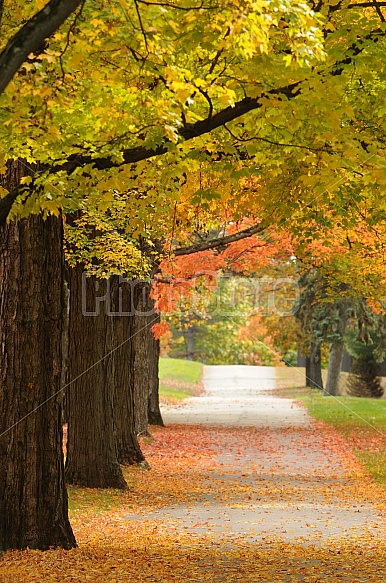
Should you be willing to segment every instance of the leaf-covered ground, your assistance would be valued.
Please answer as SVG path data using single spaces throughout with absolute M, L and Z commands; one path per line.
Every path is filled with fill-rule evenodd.
M 378 582 L 386 579 L 386 552 L 384 510 L 384 492 L 361 467 L 344 437 L 334 429 L 320 421 L 310 421 L 299 408 L 299 424 L 287 423 L 251 427 L 235 426 L 171 425 L 166 428 L 152 428 L 152 438 L 144 438 L 142 445 L 152 470 L 128 468 L 125 473 L 131 489 L 125 493 L 74 489 L 70 489 L 71 521 L 80 547 L 70 551 L 11 551 L 4 554 L 0 563 L 0 583 L 64 582 L 81 583 L 163 583 L 169 582 L 254 583 L 297 582 L 301 583 Z
M 320 517 L 312 514 L 312 504 L 324 506 L 328 521 L 333 522 L 343 508 L 358 509 L 358 516 L 371 504 L 374 515 L 383 512 L 382 493 L 363 472 L 343 438 L 322 424 L 316 422 L 312 427 L 290 428 L 279 433 L 274 429 L 175 426 L 164 429 L 153 429 L 154 439 L 143 444 L 152 471 L 128 469 L 127 473 L 132 489 L 128 493 L 72 490 L 72 522 L 80 547 L 71 551 L 52 550 L 44 553 L 37 551 L 7 552 L 1 561 L 0 580 L 5 583 L 50 582 L 161 582 L 165 581 L 258 582 L 379 581 L 386 577 L 384 526 L 383 520 L 359 522 L 359 530 L 325 539 L 320 528 Z M 268 518 L 262 531 L 260 524 L 224 527 L 224 519 L 232 509 L 247 510 L 257 505 Z M 305 536 L 292 536 L 294 521 L 279 523 L 282 532 L 273 534 L 269 519 L 285 513 L 285 508 L 300 508 L 306 504 L 299 516 L 304 522 Z M 198 501 L 209 509 L 208 519 L 198 512 L 197 522 L 189 527 L 180 524 L 184 517 L 165 520 L 165 510 L 194 508 Z M 310 470 L 293 480 L 288 472 L 286 444 L 307 444 L 307 451 L 298 450 L 300 466 L 293 460 L 293 468 L 308 466 Z M 321 445 L 326 448 L 326 461 L 313 468 L 309 461 L 314 451 L 319 455 Z M 261 453 L 253 459 L 249 453 L 254 450 Z M 281 457 L 283 466 L 272 466 Z M 264 467 L 264 477 L 258 470 Z M 156 511 L 164 513 L 160 518 Z

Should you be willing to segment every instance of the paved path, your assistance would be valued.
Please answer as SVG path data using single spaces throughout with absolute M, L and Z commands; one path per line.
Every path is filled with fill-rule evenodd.
M 226 494 L 201 496 L 195 505 L 166 508 L 156 514 L 161 522 L 172 520 L 183 530 L 199 534 L 208 531 L 211 535 L 228 533 L 238 537 L 244 534 L 255 539 L 278 535 L 285 540 L 302 539 L 303 543 L 320 543 L 334 538 L 366 535 L 381 536 L 386 533 L 385 524 L 371 500 L 352 503 L 341 496 L 342 489 L 355 487 L 347 460 L 318 435 L 307 412 L 291 400 L 281 398 L 272 390 L 275 386 L 275 369 L 270 367 L 234 366 L 206 366 L 204 374 L 205 395 L 191 398 L 184 407 L 164 407 L 163 414 L 165 423 L 253 427 L 259 439 L 257 448 L 248 434 L 240 456 L 240 445 L 231 434 L 228 439 L 223 435 L 217 448 L 216 469 L 208 472 L 208 478 L 220 485 L 225 484 L 247 494 L 227 504 Z
M 275 367 L 238 366 L 205 366 L 203 380 L 205 392 L 202 396 L 189 399 L 183 408 L 165 407 L 162 412 L 165 422 L 172 423 L 215 425 L 217 424 L 234 426 L 235 425 L 261 427 L 269 425 L 286 426 L 302 425 L 308 422 L 308 416 L 301 408 L 295 407 L 292 401 L 273 396 L 272 390 L 275 386 Z

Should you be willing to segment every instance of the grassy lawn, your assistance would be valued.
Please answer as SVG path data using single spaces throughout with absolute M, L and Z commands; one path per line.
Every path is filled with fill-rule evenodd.
M 161 402 L 177 402 L 191 396 L 200 394 L 202 390 L 201 380 L 203 369 L 202 363 L 179 359 L 167 358 L 160 358 L 159 367 L 160 388 L 159 392 Z
M 313 417 L 331 425 L 344 436 L 361 462 L 372 475 L 378 483 L 386 486 L 386 399 L 373 399 L 342 396 L 334 397 L 324 397 L 320 391 L 297 386 L 300 380 L 299 371 L 278 370 L 278 385 L 280 393 L 284 397 L 296 399 L 302 403 Z

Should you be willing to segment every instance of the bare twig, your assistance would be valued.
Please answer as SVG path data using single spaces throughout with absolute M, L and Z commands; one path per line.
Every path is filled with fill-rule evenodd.
M 65 73 L 63 65 L 63 58 L 70 44 L 71 35 L 75 30 L 76 25 L 78 21 L 81 16 L 84 6 L 86 0 L 82 0 L 79 11 L 77 13 L 72 23 L 67 32 L 66 44 L 64 48 L 59 57 L 60 66 L 62 73 L 62 78 L 64 81 L 65 75 Z
M 146 33 L 144 29 L 143 23 L 139 8 L 137 0 L 134 0 L 136 11 L 138 18 L 142 34 L 144 40 L 147 53 L 149 53 L 149 52 Z
M 309 151 L 318 152 L 326 152 L 331 153 L 331 150 L 325 147 L 323 148 L 316 148 L 309 146 L 302 145 L 289 143 L 284 143 L 278 142 L 261 137 L 257 136 L 250 138 L 244 138 L 236 135 L 228 128 L 226 124 L 224 124 L 224 127 L 235 140 L 241 143 L 245 142 L 258 141 L 262 141 L 275 146 L 282 147 L 290 147 L 304 149 Z

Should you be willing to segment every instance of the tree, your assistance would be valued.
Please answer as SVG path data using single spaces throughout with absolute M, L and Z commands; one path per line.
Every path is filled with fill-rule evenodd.
M 357 321 L 354 326 L 350 329 L 346 337 L 346 346 L 348 351 L 354 358 L 351 368 L 348 383 L 348 393 L 354 396 L 369 397 L 377 398 L 382 397 L 384 390 L 380 382 L 380 362 L 384 359 L 385 351 L 385 318 L 383 313 L 375 313 L 363 299 L 359 304 L 357 309 L 358 315 Z
M 69 483 L 95 488 L 113 487 L 123 489 L 127 486 L 118 463 L 114 432 L 114 408 L 116 364 L 114 322 L 112 316 L 106 319 L 106 310 L 110 308 L 109 304 L 93 306 L 94 310 L 82 313 L 84 302 L 84 287 L 89 287 L 88 296 L 95 300 L 92 293 L 98 282 L 96 276 L 82 279 L 83 265 L 70 269 L 70 296 L 71 300 L 69 333 L 70 343 L 69 376 L 71 380 L 67 392 L 68 422 L 68 437 L 66 467 L 66 478 Z
M 280 360 L 265 322 L 266 318 L 280 312 L 280 286 L 289 281 L 286 277 L 291 271 L 291 263 L 288 259 L 291 253 L 290 238 L 286 232 L 276 232 L 272 229 L 262 235 L 250 233 L 244 222 L 242 230 L 231 221 L 221 238 L 213 238 L 189 247 L 181 247 L 172 250 L 172 257 L 163 261 L 160 266 L 160 273 L 155 278 L 154 294 L 157 307 L 185 340 L 188 358 L 202 360 L 209 364 L 272 364 Z M 163 326 L 163 334 L 169 329 Z M 271 331 L 274 326 L 271 321 Z M 286 343 L 281 341 L 281 347 Z
M 63 253 L 57 253 L 57 248 L 62 249 L 63 228 L 61 218 L 49 217 L 45 222 L 40 215 L 1 226 L 0 243 L 2 250 L 0 257 L 0 334 L 2 349 L 0 353 L 0 461 L 1 467 L 0 498 L 0 550 L 11 548 L 32 548 L 47 549 L 52 546 L 61 546 L 68 549 L 77 545 L 68 520 L 67 494 L 64 482 L 64 467 L 62 447 L 62 361 L 64 357 L 63 331 L 66 311 L 63 283 L 64 262 Z M 25 175 L 25 167 L 18 162 L 8 166 L 4 184 L 9 189 Z M 35 267 L 42 264 L 46 267 L 43 273 Z
M 115 340 L 114 353 L 116 364 L 115 369 L 114 388 L 115 392 L 113 405 L 115 442 L 118 462 L 123 465 L 129 465 L 140 463 L 146 466 L 145 459 L 138 442 L 135 426 L 134 369 L 134 348 L 132 340 L 134 332 L 134 321 L 135 315 L 132 311 L 132 297 L 133 293 L 132 286 L 125 281 L 120 287 L 121 300 L 115 308 L 114 325 L 114 336 Z
M 320 364 L 320 349 L 323 343 L 330 346 L 328 378 L 325 393 L 335 395 L 339 392 L 338 384 L 342 361 L 346 331 L 350 319 L 362 327 L 369 322 L 369 308 L 362 297 L 371 297 L 371 304 L 379 309 L 384 292 L 384 288 L 381 264 L 382 260 L 380 239 L 384 226 L 381 221 L 374 229 L 360 216 L 356 227 L 343 226 L 339 219 L 331 231 L 329 220 L 318 226 L 318 238 L 311 241 L 306 231 L 298 235 L 294 251 L 301 276 L 299 281 L 301 289 L 297 316 L 302 325 L 302 329 L 306 340 L 311 348 L 311 353 L 316 356 L 317 366 L 312 366 L 313 357 L 308 370 L 310 386 L 322 387 Z M 316 225 L 312 220 L 308 226 L 316 229 Z M 303 352 L 307 353 L 307 348 L 303 347 Z
M 316 29 L 310 33 L 310 26 L 318 21 L 304 4 L 262 10 L 254 1 L 242 6 L 223 3 L 203 5 L 194 3 L 182 10 L 171 5 L 167 10 L 169 18 L 164 18 L 165 6 L 149 3 L 121 2 L 119 6 L 112 0 L 101 7 L 84 6 L 82 16 L 73 27 L 67 23 L 50 41 L 49 46 L 39 57 L 38 63 L 26 63 L 21 75 L 15 77 L 13 91 L 23 93 L 24 86 L 44 87 L 43 95 L 29 100 L 37 126 L 24 135 L 35 156 L 43 160 L 44 183 L 60 181 L 67 175 L 78 174 L 73 185 L 74 193 L 84 193 L 80 169 L 85 168 L 84 179 L 90 184 L 101 179 L 96 175 L 90 180 L 90 169 L 110 171 L 119 189 L 134 182 L 131 169 L 123 167 L 170 152 L 182 166 L 186 164 L 179 156 L 176 144 L 179 139 L 187 142 L 212 131 L 262 105 L 258 99 L 248 97 L 235 103 L 235 90 L 226 86 L 232 63 L 228 62 L 226 78 L 221 72 L 224 60 L 236 55 L 236 69 L 254 56 L 270 50 L 270 35 L 287 44 L 295 60 L 302 60 L 306 48 L 309 57 L 321 55 L 321 38 Z M 51 118 L 48 125 L 55 131 L 46 133 L 47 142 L 37 150 L 34 145 L 48 119 L 45 112 L 48 105 Z M 2 200 L 2 219 L 7 215 L 18 193 L 17 189 Z M 159 171 L 153 172 L 146 163 L 139 173 L 146 172 L 148 184 L 159 185 Z M 51 210 L 66 206 L 61 195 L 51 192 Z M 103 137 L 102 157 L 95 156 L 93 142 L 99 142 L 98 135 Z M 20 13 L 10 14 L 10 31 L 19 23 Z M 7 98 L 12 92 L 6 92 L 3 103 L 11 105 L 7 117 L 17 112 Z M 93 107 L 84 109 L 84 102 L 92 89 Z M 105 84 L 95 84 L 95 69 L 105 78 Z M 69 114 L 77 111 L 78 123 L 71 128 Z M 80 127 L 87 136 L 84 148 L 79 142 Z M 278 25 L 281 16 L 287 24 L 285 34 Z M 107 97 L 111 116 L 106 117 L 103 111 Z M 105 58 L 106 52 L 116 51 L 114 61 Z M 203 38 L 202 55 L 197 53 L 196 48 Z M 87 63 L 80 78 L 79 64 Z M 283 95 L 291 94 L 292 86 L 284 89 Z M 63 131 L 67 134 L 66 140 L 57 139 Z M 138 84 L 133 81 L 137 74 L 142 81 Z M 218 112 L 213 111 L 216 104 L 222 106 Z M 165 184 L 169 190 L 171 174 Z M 24 212 L 28 212 L 28 205 L 24 205 Z M 54 158 L 58 163 L 48 164 Z M 112 170 L 121 167 L 121 172 Z M 210 91 L 206 99 L 206 88 Z M 188 55 L 188 61 L 181 56 Z
M 127 280 L 118 272 L 127 274 L 136 271 L 139 275 L 144 264 L 141 253 L 133 244 L 130 238 L 118 230 L 115 211 L 119 210 L 121 201 L 117 201 L 106 216 L 90 211 L 85 211 L 68 219 L 66 227 L 66 254 L 69 265 L 69 282 L 71 302 L 70 317 L 70 350 L 69 365 L 71 381 L 68 388 L 68 451 L 66 467 L 66 476 L 69 482 L 88 487 L 103 487 L 126 488 L 119 464 L 125 465 L 145 461 L 139 446 L 135 422 L 137 410 L 144 410 L 147 429 L 147 398 L 135 386 L 149 383 L 150 375 L 142 371 L 144 376 L 138 374 L 138 353 L 142 355 L 144 334 L 150 334 L 143 309 L 140 313 L 137 305 L 141 296 L 138 290 L 143 287 L 143 282 Z M 144 399 L 144 404 L 137 396 L 138 391 Z
M 146 281 L 137 281 L 133 291 L 135 312 L 133 323 L 134 327 L 132 340 L 133 344 L 133 362 L 132 360 L 134 379 L 133 383 L 134 395 L 134 422 L 136 433 L 144 435 L 148 434 L 148 424 L 151 420 L 156 424 L 163 425 L 161 414 L 159 410 L 158 397 L 158 370 L 159 342 L 152 333 L 152 326 L 159 321 L 159 317 L 155 312 L 153 299 L 150 297 L 151 283 Z

